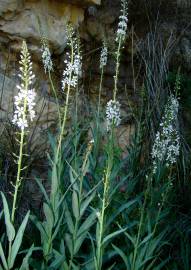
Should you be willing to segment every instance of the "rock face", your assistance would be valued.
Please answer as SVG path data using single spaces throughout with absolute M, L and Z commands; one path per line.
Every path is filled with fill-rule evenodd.
M 72 23 L 77 28 L 84 20 L 84 16 L 85 8 L 93 4 L 100 4 L 99 0 L 70 1 L 34 0 L 28 0 L 24 1 L 20 0 L 1 0 L 0 3 L 0 86 L 2 93 L 0 102 L 1 112 L 0 118 L 3 119 L 7 116 L 11 119 L 11 114 L 13 107 L 13 98 L 15 91 L 15 86 L 17 82 L 17 76 L 18 62 L 22 41 L 24 38 L 26 40 L 34 62 L 33 66 L 36 74 L 38 74 L 37 79 L 40 90 L 38 100 L 38 112 L 44 106 L 41 118 L 42 126 L 47 119 L 47 111 L 49 111 L 49 117 L 48 121 L 50 125 L 51 123 L 50 119 L 55 121 L 55 101 L 50 98 L 48 94 L 50 88 L 46 81 L 42 65 L 39 65 L 41 57 L 41 53 L 40 49 L 42 36 L 45 36 L 49 43 L 51 52 L 55 54 L 55 58 L 60 56 L 64 50 L 67 42 L 66 33 L 66 27 L 68 23 Z M 6 114 L 9 112 L 9 116 Z
M 105 72 L 104 82 L 102 96 L 102 104 L 104 105 L 112 96 L 113 79 L 115 67 L 115 62 L 112 56 L 115 50 L 115 36 L 117 27 L 118 17 L 120 13 L 120 1 L 118 0 L 46 0 L 0 0 L 0 86 L 4 91 L 1 102 L 2 108 L 7 110 L 12 101 L 12 96 L 10 96 L 16 82 L 20 47 L 22 39 L 26 39 L 27 43 L 32 54 L 35 72 L 38 76 L 39 96 L 45 99 L 50 108 L 54 111 L 55 107 L 55 101 L 48 98 L 49 88 L 48 80 L 43 71 L 41 61 L 40 42 L 42 34 L 47 38 L 53 58 L 55 66 L 55 80 L 60 81 L 63 68 L 64 50 L 67 42 L 66 33 L 66 26 L 70 21 L 79 31 L 81 38 L 84 57 L 84 68 L 83 87 L 84 91 L 88 96 L 88 102 L 95 105 L 97 101 L 99 80 L 100 76 L 99 63 L 100 47 L 104 36 L 111 52 L 109 62 Z M 171 70 L 176 72 L 177 68 L 181 65 L 182 70 L 189 75 L 191 71 L 191 29 L 190 25 L 191 9 L 191 4 L 190 0 L 138 0 L 136 1 L 130 1 L 129 10 L 129 34 L 121 60 L 121 65 L 118 98 L 122 105 L 123 120 L 122 125 L 129 125 L 132 121 L 131 107 L 138 107 L 139 101 L 138 89 L 141 87 L 142 81 L 139 76 L 142 57 L 140 47 L 144 48 L 145 55 L 149 48 L 148 38 L 157 30 L 159 39 L 165 48 L 171 47 L 171 53 L 168 60 Z
M 1 3 L 0 4 L 0 12 L 1 16 L 0 25 L 0 29 L 2 36 L 6 36 L 10 41 L 13 48 L 16 48 L 18 43 L 21 39 L 25 39 L 30 41 L 31 45 L 35 46 L 39 41 L 43 33 L 51 43 L 54 49 L 63 48 L 66 42 L 66 26 L 68 22 L 72 22 L 76 27 L 83 21 L 84 17 L 84 10 L 80 7 L 75 6 L 67 4 L 63 2 L 59 2 L 55 4 L 55 2 L 46 0 L 44 1 L 26 1 L 22 3 L 21 1 L 9 1 L 11 0 Z
M 101 4 L 101 0 L 82 0 L 84 1 L 80 0 L 65 0 L 62 2 L 65 2 L 69 4 L 72 4 L 82 6 L 84 7 L 88 5 L 92 5 L 94 4 L 99 5 Z

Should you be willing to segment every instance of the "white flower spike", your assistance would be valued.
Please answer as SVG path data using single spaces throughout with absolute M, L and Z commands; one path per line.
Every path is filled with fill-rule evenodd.
M 107 65 L 108 53 L 108 47 L 107 49 L 106 45 L 104 45 L 101 51 L 100 62 L 100 69 L 101 69 Z
M 121 4 L 122 8 L 121 11 L 122 15 L 119 18 L 118 28 L 117 33 L 116 42 L 119 42 L 120 38 L 123 42 L 125 39 L 127 31 L 128 15 L 128 8 L 126 0 L 121 0 Z
M 153 163 L 153 173 L 155 173 L 157 168 L 157 165 L 162 162 L 166 162 L 165 163 L 167 167 L 176 163 L 176 160 L 179 155 L 180 145 L 180 140 L 176 127 L 177 118 L 179 105 L 177 98 L 172 95 L 171 95 L 165 109 L 165 113 L 160 124 L 161 130 L 157 132 L 151 155 L 152 155 Z
M 32 64 L 30 55 L 25 41 L 23 41 L 21 55 L 21 60 L 18 62 L 21 64 L 19 78 L 20 76 L 21 81 L 20 85 L 17 85 L 18 90 L 19 90 L 18 94 L 14 98 L 14 105 L 15 107 L 14 114 L 12 122 L 19 128 L 23 130 L 28 127 L 28 120 L 33 121 L 35 114 L 34 108 L 35 104 L 35 99 L 36 95 L 35 91 L 32 87 L 33 81 L 35 77 L 35 76 L 32 71 Z
M 49 49 L 48 46 L 44 45 L 43 44 L 41 51 L 42 49 L 42 61 L 44 66 L 45 74 L 47 71 L 50 72 L 53 70 L 53 65 L 51 57 L 51 54 Z
M 63 73 L 62 88 L 63 92 L 67 86 L 77 87 L 78 79 L 81 76 L 82 72 L 82 57 L 79 51 L 78 40 L 74 35 L 73 30 L 69 35 L 69 41 L 68 45 L 73 47 L 73 54 L 71 55 L 68 53 L 66 54 L 67 58 L 65 61 L 66 67 Z M 73 44 L 70 43 L 72 42 Z
M 113 126 L 115 127 L 119 126 L 119 125 L 121 121 L 120 114 L 120 104 L 119 102 L 114 100 L 110 100 L 107 104 L 106 109 L 106 114 L 107 128 L 108 132 Z

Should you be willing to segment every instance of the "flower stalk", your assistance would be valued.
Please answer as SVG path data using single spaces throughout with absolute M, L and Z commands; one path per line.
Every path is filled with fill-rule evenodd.
M 72 29 L 68 30 L 69 41 L 68 45 L 70 46 L 70 55 L 69 53 L 65 54 L 67 55 L 67 59 L 65 61 L 66 67 L 63 73 L 62 87 L 62 91 L 65 92 L 66 89 L 66 97 L 63 116 L 63 120 L 61 122 L 60 132 L 58 137 L 58 141 L 57 148 L 55 154 L 53 168 L 54 173 L 56 174 L 56 168 L 60 161 L 61 147 L 64 134 L 65 130 L 68 111 L 69 103 L 70 93 L 72 86 L 74 89 L 77 85 L 78 81 L 78 77 L 80 76 L 81 72 L 81 57 L 78 52 L 78 45 L 77 38 L 74 37 L 74 33 Z M 53 205 L 54 206 L 55 206 L 55 202 L 56 196 L 58 189 L 59 184 L 58 181 L 59 177 L 54 177 L 54 181 L 52 181 L 51 194 Z
M 101 270 L 102 268 L 103 246 L 102 243 L 104 235 L 105 227 L 104 228 L 105 222 L 105 212 L 108 205 L 108 199 L 107 201 L 108 196 L 109 182 L 111 171 L 109 166 L 108 165 L 104 178 L 104 186 L 102 202 L 101 212 L 98 213 L 98 220 L 99 232 L 97 241 L 96 260 L 96 270 Z
M 14 224 L 15 215 L 18 192 L 22 180 L 21 175 L 21 171 L 25 169 L 22 167 L 24 140 L 26 133 L 26 129 L 28 126 L 28 119 L 29 117 L 31 122 L 34 119 L 35 115 L 34 107 L 35 103 L 35 98 L 36 94 L 34 89 L 30 89 L 34 78 L 35 77 L 32 71 L 32 67 L 31 58 L 25 41 L 23 41 L 22 47 L 20 64 L 21 64 L 19 77 L 21 78 L 21 84 L 17 86 L 19 92 L 15 99 L 14 103 L 15 107 L 14 116 L 12 122 L 21 130 L 20 134 L 19 147 L 19 153 L 17 163 L 17 175 L 16 182 L 14 188 L 15 188 L 13 198 L 13 203 L 12 207 L 11 220 Z
M 119 74 L 120 62 L 121 50 L 123 46 L 126 36 L 128 19 L 127 14 L 128 16 L 127 9 L 127 4 L 126 0 L 121 0 L 121 4 L 122 8 L 121 10 L 122 14 L 119 18 L 116 40 L 114 40 L 118 43 L 116 54 L 116 64 L 114 80 L 113 99 L 110 100 L 107 104 L 106 108 L 107 128 L 108 131 L 113 130 L 113 128 L 118 126 L 119 125 L 121 121 L 120 116 L 120 103 L 116 100 L 118 89 L 118 82 Z
M 79 229 L 81 218 L 80 212 L 83 201 L 83 183 L 84 177 L 86 173 L 86 169 L 88 161 L 89 156 L 92 150 L 93 144 L 92 140 L 91 142 L 89 142 L 85 156 L 82 166 L 81 173 L 79 180 L 79 190 L 77 191 L 78 195 L 78 215 L 75 219 L 74 231 L 72 235 L 72 243 L 71 254 L 70 259 L 69 266 L 68 270 L 71 270 L 72 268 L 74 258 L 76 254 L 75 251 L 75 246 L 78 239 L 77 234 Z M 72 192 L 76 192 L 75 190 Z
M 161 164 L 165 163 L 166 167 L 172 166 L 176 161 L 177 157 L 179 156 L 180 144 L 180 140 L 178 132 L 176 128 L 178 113 L 179 104 L 178 100 L 175 96 L 171 94 L 166 105 L 164 115 L 160 124 L 160 129 L 156 134 L 155 141 L 152 149 L 153 169 L 153 173 L 156 173 L 157 167 Z
M 100 62 L 100 66 L 101 74 L 100 78 L 99 91 L 98 106 L 98 120 L 99 122 L 100 113 L 101 97 L 102 88 L 103 82 L 104 69 L 107 64 L 108 56 L 108 49 L 105 43 L 104 43 L 101 51 Z
M 122 14 L 119 18 L 118 28 L 117 32 L 116 41 L 118 44 L 116 55 L 116 66 L 114 80 L 114 87 L 113 96 L 113 100 L 116 101 L 116 97 L 118 89 L 118 82 L 120 63 L 121 49 L 122 49 L 126 36 L 128 19 L 127 14 L 128 16 L 127 9 L 127 4 L 126 0 L 121 0 L 122 9 L 121 10 Z
M 59 104 L 58 98 L 54 84 L 52 79 L 52 75 L 51 75 L 53 71 L 53 63 L 51 57 L 51 53 L 49 49 L 47 40 L 43 37 L 42 40 L 42 45 L 41 49 L 42 53 L 42 60 L 44 68 L 45 73 L 48 73 L 48 75 L 51 86 L 56 102 L 58 116 L 59 124 L 59 129 L 61 126 L 61 116 Z

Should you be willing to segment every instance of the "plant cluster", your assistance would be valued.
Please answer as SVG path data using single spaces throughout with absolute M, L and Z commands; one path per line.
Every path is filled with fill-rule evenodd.
M 180 168 L 183 172 L 182 176 L 187 177 L 188 164 L 183 161 L 181 148 L 182 144 L 178 122 L 179 98 L 175 95 L 180 86 L 176 82 L 175 93 L 169 91 L 168 96 L 161 108 L 160 119 L 156 124 L 157 128 L 153 142 L 146 142 L 150 132 L 147 128 L 146 122 L 151 123 L 150 103 L 142 97 L 142 103 L 143 107 L 140 114 L 135 117 L 135 130 L 131 137 L 125 158 L 118 144 L 117 132 L 121 122 L 120 104 L 117 98 L 121 52 L 124 46 L 127 33 L 128 13 L 128 6 L 126 0 L 121 0 L 122 8 L 115 40 L 116 44 L 115 60 L 116 65 L 114 78 L 113 97 L 106 105 L 106 112 L 102 111 L 101 104 L 102 85 L 104 80 L 104 73 L 109 56 L 109 48 L 104 40 L 100 56 L 100 80 L 97 111 L 93 120 L 93 127 L 87 121 L 79 121 L 80 116 L 76 105 L 74 128 L 67 133 L 66 121 L 69 113 L 70 99 L 72 90 L 76 91 L 76 104 L 78 98 L 78 85 L 82 72 L 82 59 L 79 39 L 72 28 L 68 26 L 68 47 L 62 81 L 62 93 L 66 99 L 62 107 L 58 101 L 58 94 L 52 79 L 53 63 L 47 41 L 42 38 L 42 60 L 45 72 L 50 81 L 51 87 L 58 107 L 58 127 L 55 135 L 49 134 L 51 148 L 47 158 L 49 162 L 49 189 L 45 188 L 42 179 L 36 176 L 36 182 L 40 191 L 43 196 L 42 213 L 33 213 L 29 208 L 20 225 L 16 218 L 19 211 L 18 196 L 24 196 L 20 187 L 25 183 L 24 171 L 26 167 L 23 162 L 24 157 L 30 159 L 26 147 L 30 125 L 35 118 L 35 91 L 32 87 L 34 77 L 30 55 L 25 40 L 22 45 L 20 67 L 20 75 L 21 82 L 18 88 L 19 94 L 15 97 L 13 123 L 17 129 L 16 133 L 19 152 L 13 154 L 16 160 L 17 172 L 11 202 L 7 201 L 7 195 L 1 192 L 2 204 L 0 211 L 0 220 L 2 225 L 0 239 L 0 270 L 27 270 L 31 269 L 40 270 L 100 270 L 104 269 L 129 270 L 155 270 L 166 269 L 173 270 L 178 269 L 189 270 L 191 263 L 189 239 L 190 235 L 189 230 L 190 220 L 178 211 L 174 202 L 176 195 L 176 180 L 181 181 Z M 106 122 L 107 129 L 101 128 L 102 121 Z M 179 255 L 173 250 L 176 244 Z M 103 147 L 103 136 L 106 143 Z M 158 108 L 153 105 L 153 111 Z M 177 213 L 178 218 L 171 213 Z M 146 147 L 152 151 L 145 151 Z M 180 229 L 183 224 L 185 229 Z

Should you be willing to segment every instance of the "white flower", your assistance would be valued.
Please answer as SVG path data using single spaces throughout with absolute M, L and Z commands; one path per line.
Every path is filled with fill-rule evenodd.
M 101 52 L 100 61 L 100 69 L 101 69 L 105 66 L 107 65 L 108 52 L 108 48 L 104 45 Z
M 76 86 L 78 82 L 78 78 L 81 76 L 82 72 L 82 58 L 79 51 L 78 43 L 77 39 L 72 36 L 69 38 L 72 39 L 72 43 L 70 40 L 68 45 L 73 46 L 73 55 L 71 55 L 68 53 L 66 54 L 67 58 L 64 62 L 65 62 L 66 66 L 65 70 L 63 71 L 62 90 L 64 91 L 67 85 L 68 86 L 76 87 Z
M 165 162 L 166 166 L 168 167 L 173 164 L 176 163 L 176 159 L 179 155 L 180 145 L 180 139 L 178 133 L 176 129 L 176 126 L 178 111 L 179 104 L 177 98 L 172 95 L 171 95 L 168 102 L 166 106 L 164 115 L 160 124 L 161 130 L 157 132 L 154 144 L 152 150 L 153 167 L 153 171 L 155 174 L 157 167 L 159 163 Z
M 124 41 L 126 36 L 127 30 L 128 16 L 127 18 L 128 14 L 127 9 L 128 11 L 128 9 L 126 0 L 121 0 L 122 10 L 121 9 L 122 14 L 123 15 L 119 16 L 119 20 L 117 32 L 116 42 L 119 42 L 120 38 L 123 42 Z
M 35 105 L 35 100 L 36 94 L 34 89 L 32 88 L 30 89 L 31 86 L 35 76 L 34 75 L 32 71 L 32 65 L 31 60 L 26 43 L 24 42 L 23 42 L 21 54 L 21 59 L 20 64 L 21 64 L 19 77 L 21 78 L 21 82 L 20 85 L 17 85 L 17 89 L 19 90 L 18 94 L 14 97 L 14 105 L 15 107 L 14 114 L 12 122 L 16 125 L 22 130 L 24 130 L 27 126 L 28 128 L 28 119 L 29 117 L 31 122 L 34 119 L 35 115 L 34 107 Z
M 51 54 L 49 48 L 47 46 L 43 45 L 41 51 L 42 49 L 42 61 L 44 66 L 45 74 L 47 70 L 49 72 L 53 70 L 53 64 L 51 58 Z
M 112 127 L 113 126 L 117 127 L 120 123 L 121 122 L 120 113 L 120 104 L 119 102 L 114 100 L 110 100 L 107 104 L 106 108 L 106 112 L 107 128 L 108 132 Z

